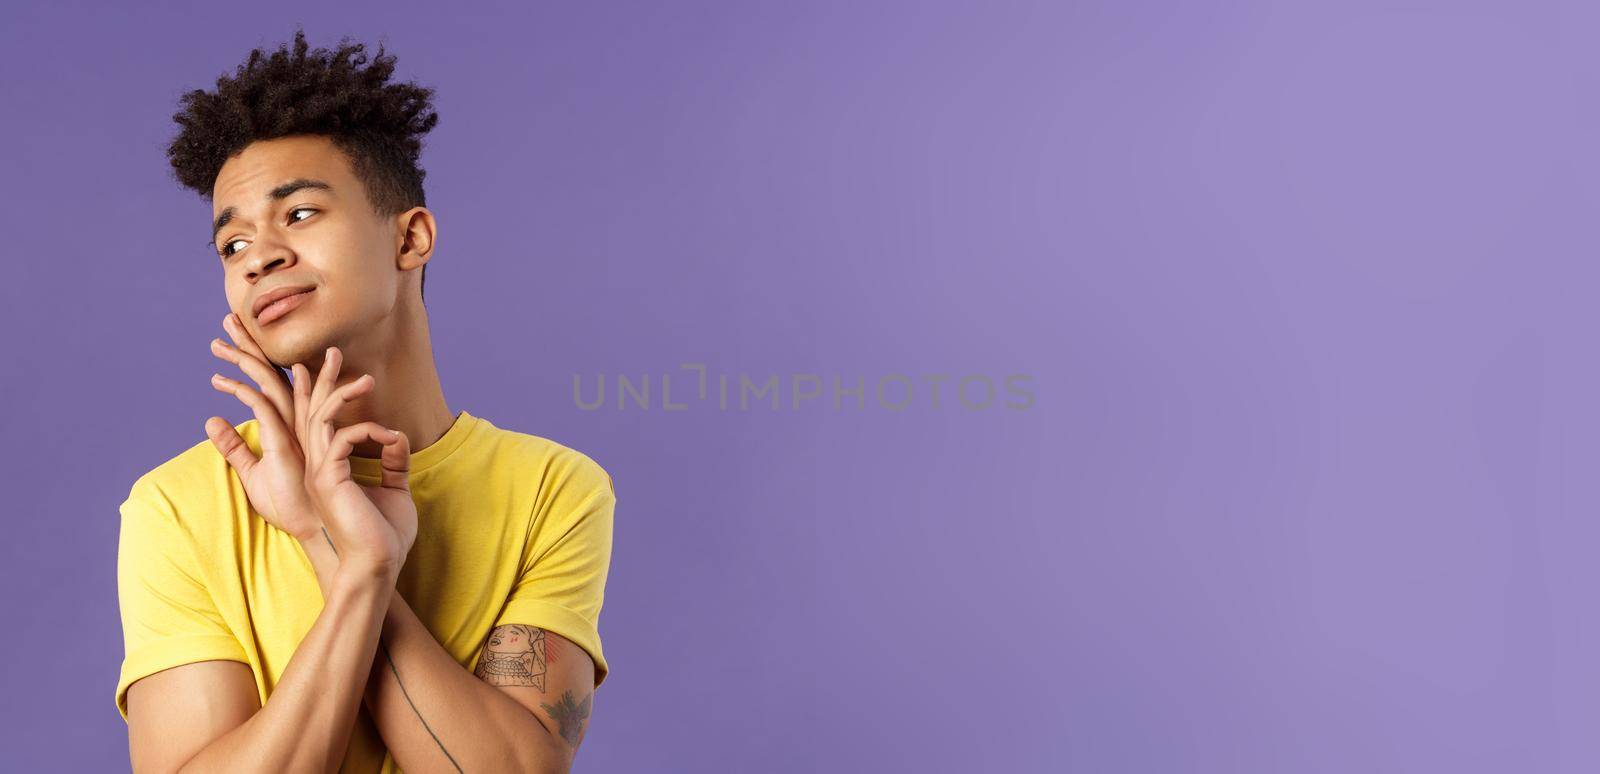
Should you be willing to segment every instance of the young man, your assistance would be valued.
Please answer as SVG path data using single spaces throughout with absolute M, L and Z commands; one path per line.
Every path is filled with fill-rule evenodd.
M 214 388 L 235 395 L 255 416 L 237 426 L 213 416 L 203 425 L 208 437 L 138 478 L 122 507 L 117 580 L 126 649 L 115 700 L 129 727 L 132 766 L 139 771 L 568 771 L 586 729 L 594 691 L 608 674 L 597 628 L 610 556 L 615 498 L 610 475 L 588 456 L 550 440 L 497 427 L 487 419 L 447 408 L 434 363 L 423 296 L 423 272 L 435 249 L 436 221 L 424 204 L 419 138 L 435 125 L 428 88 L 388 82 L 395 61 L 380 48 L 369 66 L 361 44 L 308 51 L 302 30 L 290 50 L 257 51 L 213 92 L 190 91 L 175 119 L 183 127 L 168 151 L 178 182 L 212 200 L 213 240 L 231 313 L 222 323 L 234 344 L 212 339 L 212 354 L 239 367 L 251 381 L 213 377 Z

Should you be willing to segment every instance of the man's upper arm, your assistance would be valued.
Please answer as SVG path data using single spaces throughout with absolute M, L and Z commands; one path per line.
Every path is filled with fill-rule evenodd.
M 161 671 L 137 680 L 128 687 L 126 696 L 131 765 L 134 772 L 174 772 L 211 742 L 248 720 L 261 707 L 252 672 L 248 666 L 237 661 L 214 660 L 190 663 Z
M 552 498 L 540 504 L 536 536 L 523 560 L 518 579 L 480 653 L 474 674 L 503 690 L 528 709 L 573 756 L 587 729 L 595 691 L 609 672 L 601 647 L 597 625 L 610 563 L 616 494 L 609 474 L 590 458 L 578 454 L 559 479 L 547 483 Z
M 131 762 L 136 771 L 174 771 L 212 740 L 248 719 L 261 706 L 258 690 L 244 651 L 212 598 L 194 541 L 160 487 L 147 479 L 139 480 L 122 506 L 117 569 L 119 604 L 125 651 L 116 692 L 117 707 L 128 722 Z
M 478 677 L 500 688 L 530 711 L 554 737 L 564 741 L 569 756 L 575 753 L 586 731 L 593 701 L 594 663 L 585 651 L 555 632 L 524 624 L 505 624 L 494 629 L 481 652 L 475 672 Z

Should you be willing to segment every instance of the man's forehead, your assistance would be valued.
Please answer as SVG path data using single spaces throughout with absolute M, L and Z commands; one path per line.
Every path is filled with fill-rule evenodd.
M 261 175 L 250 181 L 229 188 L 234 194 L 233 198 L 218 197 L 214 202 L 214 212 L 235 212 L 248 207 L 276 202 L 296 193 L 309 190 L 331 195 L 338 193 L 339 186 L 325 174 L 319 173 L 297 175 L 293 173 Z
M 331 195 L 343 187 L 345 172 L 342 155 L 326 143 L 302 138 L 290 138 L 254 143 L 224 165 L 217 177 L 213 199 L 214 216 L 229 208 L 237 210 L 262 205 L 274 199 L 273 193 L 296 181 L 309 180 L 322 184 L 313 187 Z

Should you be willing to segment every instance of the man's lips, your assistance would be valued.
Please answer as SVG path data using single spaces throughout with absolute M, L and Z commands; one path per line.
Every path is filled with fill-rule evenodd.
M 314 288 L 308 289 L 282 296 L 266 304 L 257 314 L 257 325 L 265 325 L 287 314 L 307 302 Z
M 252 316 L 257 316 L 271 303 L 285 297 L 314 289 L 314 285 L 302 285 L 285 283 L 259 294 L 253 301 L 251 307 Z

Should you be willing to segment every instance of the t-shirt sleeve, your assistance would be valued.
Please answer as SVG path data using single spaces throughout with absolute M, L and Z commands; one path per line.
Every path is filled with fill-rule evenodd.
M 169 501 L 155 488 L 143 481 L 137 483 L 120 507 L 121 519 L 118 550 L 117 583 L 125 652 L 115 696 L 118 712 L 127 720 L 126 693 L 132 683 L 151 674 L 183 664 L 209 660 L 233 660 L 248 663 L 246 654 L 218 611 L 204 583 L 191 536 L 180 525 Z
M 587 652 L 595 664 L 595 688 L 602 683 L 610 670 L 601 648 L 598 623 L 610 561 L 615 501 L 614 485 L 608 472 L 584 456 L 569 475 L 553 483 L 551 495 L 540 503 L 535 522 L 533 537 L 510 595 L 494 626 L 521 624 L 541 628 L 559 634 Z

